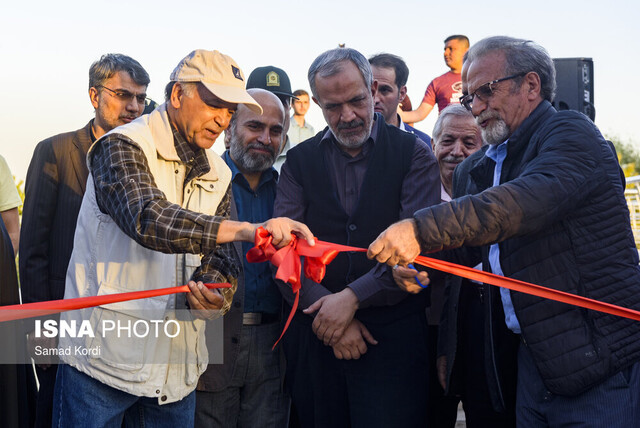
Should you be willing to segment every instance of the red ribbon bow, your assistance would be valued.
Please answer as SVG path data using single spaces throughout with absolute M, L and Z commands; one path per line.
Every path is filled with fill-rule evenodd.
M 316 240 L 315 246 L 310 246 L 306 240 L 300 239 L 292 233 L 292 240 L 287 246 L 277 249 L 273 246 L 271 234 L 260 226 L 255 232 L 255 246 L 248 251 L 246 256 L 248 262 L 255 263 L 270 261 L 277 269 L 275 278 L 290 284 L 295 297 L 292 308 L 282 332 L 273 347 L 277 345 L 288 328 L 299 304 L 299 293 L 301 286 L 300 278 L 301 272 L 301 256 L 305 256 L 304 265 L 304 272 L 306 277 L 318 283 L 322 281 L 326 272 L 326 266 L 337 256 L 339 252 L 348 250 L 355 251 L 364 251 L 360 249 L 328 243 Z

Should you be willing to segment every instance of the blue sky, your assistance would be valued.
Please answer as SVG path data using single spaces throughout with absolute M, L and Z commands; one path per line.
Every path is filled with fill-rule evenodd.
M 633 95 L 624 88 L 639 75 L 640 6 L 636 2 L 556 1 L 542 0 L 528 4 L 512 1 L 474 2 L 380 1 L 355 1 L 287 2 L 275 0 L 222 2 L 218 1 L 100 1 L 14 2 L 4 6 L 0 20 L 0 78 L 3 83 L 0 92 L 0 151 L 18 178 L 24 178 L 35 144 L 44 138 L 83 127 L 93 114 L 87 93 L 88 68 L 102 53 L 117 52 L 135 57 L 152 76 L 148 94 L 159 101 L 170 73 L 181 58 L 195 48 L 216 49 L 232 56 L 247 75 L 257 66 L 272 64 L 287 70 L 294 88 L 308 88 L 306 73 L 309 65 L 318 54 L 343 42 L 368 56 L 381 51 L 402 55 L 410 69 L 408 92 L 414 104 L 419 102 L 430 80 L 446 71 L 442 57 L 443 39 L 450 34 L 466 34 L 473 42 L 491 35 L 506 35 L 534 40 L 546 48 L 552 57 L 590 57 L 594 60 L 596 123 L 603 132 L 640 145 L 639 114 Z M 320 110 L 313 105 L 307 118 L 317 129 L 325 125 Z M 430 134 L 436 117 L 434 111 L 418 128 Z

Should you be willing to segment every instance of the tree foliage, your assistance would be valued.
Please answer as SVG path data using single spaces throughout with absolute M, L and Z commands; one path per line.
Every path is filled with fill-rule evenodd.
M 616 136 L 604 136 L 613 143 L 617 151 L 618 159 L 626 177 L 640 175 L 640 153 L 635 145 L 630 141 L 625 142 Z

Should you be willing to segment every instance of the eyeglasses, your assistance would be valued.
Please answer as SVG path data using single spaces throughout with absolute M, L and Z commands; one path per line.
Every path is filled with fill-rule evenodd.
M 120 100 L 124 102 L 131 102 L 135 98 L 138 104 L 142 105 L 146 103 L 147 97 L 145 93 L 137 94 L 132 93 L 126 90 L 114 90 L 102 85 L 97 85 L 96 88 L 102 88 L 107 90 L 113 94 Z
M 473 106 L 474 99 L 477 97 L 482 101 L 485 102 L 493 95 L 494 91 L 493 85 L 494 85 L 500 82 L 516 78 L 521 77 L 527 74 L 529 72 L 524 72 L 513 75 L 494 80 L 490 82 L 484 84 L 477 88 L 473 93 L 465 95 L 460 98 L 460 102 L 467 110 L 471 111 Z

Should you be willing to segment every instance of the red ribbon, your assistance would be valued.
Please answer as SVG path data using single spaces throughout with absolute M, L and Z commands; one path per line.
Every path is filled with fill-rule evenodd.
M 270 261 L 278 268 L 275 278 L 291 284 L 295 297 L 292 309 L 278 341 L 274 344 L 274 348 L 284 335 L 297 309 L 299 300 L 300 280 L 300 256 L 305 256 L 305 275 L 319 284 L 325 276 L 326 266 L 342 251 L 365 252 L 366 249 L 347 246 L 316 240 L 316 245 L 312 247 L 304 240 L 299 240 L 295 235 L 289 245 L 277 250 L 271 243 L 271 237 L 265 229 L 260 228 L 256 231 L 255 246 L 247 254 L 247 261 L 252 262 Z M 504 288 L 580 307 L 640 321 L 640 312 L 635 310 L 560 291 L 518 280 L 423 256 L 418 256 L 414 262 L 418 264 L 469 279 Z
M 22 319 L 39 316 L 49 315 L 71 310 L 83 309 L 113 303 L 172 294 L 183 292 L 189 292 L 189 288 L 186 284 L 181 286 L 157 289 L 92 296 L 69 299 L 46 301 L 17 305 L 0 306 L 0 322 L 17 320 Z M 230 288 L 232 284 L 226 283 L 207 283 L 203 284 L 209 289 L 222 288 Z
M 312 247 L 304 240 L 299 240 L 294 234 L 290 244 L 277 250 L 273 245 L 270 233 L 260 226 L 255 232 L 255 246 L 246 253 L 247 260 L 251 263 L 270 261 L 277 269 L 275 278 L 290 284 L 295 297 L 292 308 L 281 334 L 273 347 L 277 345 L 288 328 L 299 304 L 299 291 L 301 287 L 300 277 L 301 273 L 301 256 L 305 256 L 304 268 L 305 276 L 319 284 L 326 274 L 326 267 L 341 251 L 345 251 L 349 248 L 316 240 L 316 245 Z
M 422 256 L 417 256 L 415 262 L 424 266 L 429 267 L 469 279 L 528 294 L 580 307 L 639 321 L 640 321 L 640 312 L 635 310 L 588 298 L 518 280 L 505 277 L 444 261 Z

